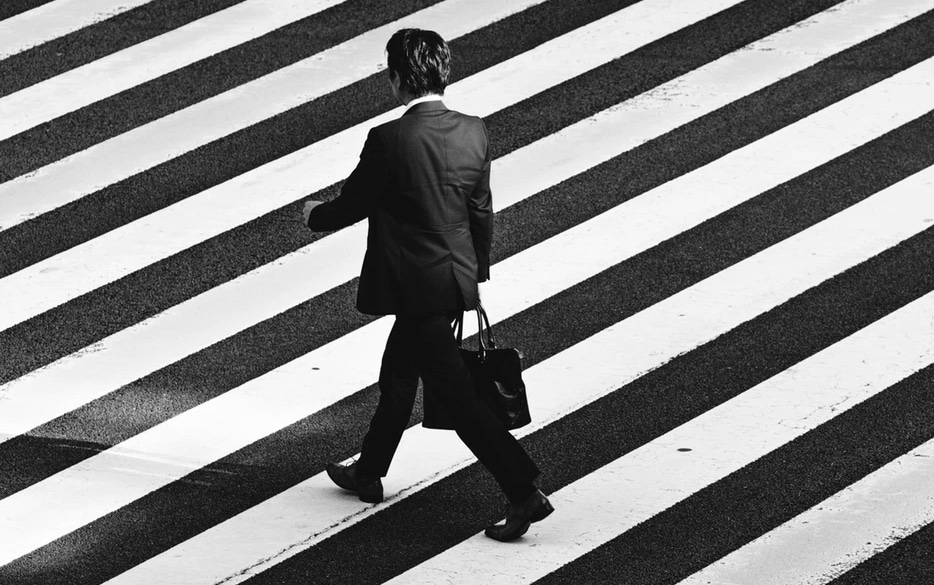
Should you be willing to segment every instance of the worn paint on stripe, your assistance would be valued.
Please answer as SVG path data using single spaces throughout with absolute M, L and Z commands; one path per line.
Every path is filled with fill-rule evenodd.
M 907 453 L 796 517 L 686 579 L 679 585 L 738 585 L 748 583 L 760 585 L 823 585 L 934 520 L 934 441 L 930 441 Z M 927 320 L 929 331 L 934 331 L 934 316 L 928 315 Z M 904 340 L 894 340 L 903 346 Z
M 28 375 L 0 387 L 5 409 L 0 409 L 0 442 L 16 436 L 256 323 L 351 279 L 357 273 L 365 244 L 365 227 L 361 224 L 325 238 L 301 250 L 203 294 Z M 604 224 L 616 222 L 622 233 L 633 234 L 634 240 L 614 238 L 616 245 L 625 246 L 625 254 L 634 254 L 874 138 L 916 117 L 919 104 L 907 89 L 916 85 L 923 69 L 906 71 L 707 166 L 654 190 L 612 213 Z M 645 141 L 718 105 L 718 100 L 704 98 L 716 80 L 755 65 L 754 56 L 762 53 L 769 62 L 774 47 L 802 46 L 817 51 L 806 42 L 835 30 L 800 26 L 782 44 L 770 37 L 756 44 L 762 51 L 742 50 L 735 60 L 727 57 L 665 85 L 685 92 L 689 99 L 664 101 L 669 92 L 664 87 L 619 105 L 497 160 L 493 181 L 499 210 Z M 577 262 L 580 273 L 565 271 L 559 284 L 546 289 L 554 294 L 563 286 L 586 278 L 622 258 L 621 253 L 611 252 L 606 262 L 597 256 L 593 266 Z M 769 74 L 752 87 L 735 86 L 737 94 L 769 82 Z M 764 159 L 777 161 L 766 170 L 759 170 Z M 791 160 L 787 152 L 811 153 Z M 316 274 L 315 279 L 295 278 L 295 274 Z M 244 307 L 241 298 L 256 299 Z M 141 355 L 136 349 L 143 345 L 149 349 Z M 736 96 L 724 90 L 723 100 Z M 704 193 L 705 197 L 690 197 L 691 192 Z M 659 229 L 644 229 L 647 222 Z M 934 72 L 934 59 L 926 67 Z
M 0 141 L 33 127 L 230 48 L 261 36 L 288 24 L 339 4 L 344 0 L 246 0 L 241 3 L 197 20 L 182 27 L 11 94 L 0 99 Z
M 637 314 L 524 371 L 527 386 L 535 389 L 535 422 L 515 433 L 524 436 L 594 401 L 673 358 L 716 337 L 815 285 L 848 265 L 870 256 L 895 240 L 883 238 L 862 247 L 861 238 L 871 238 L 877 224 L 908 220 L 914 232 L 924 228 L 914 214 L 934 209 L 934 203 L 924 201 L 921 189 L 934 185 L 934 168 L 912 177 L 799 234 Z M 320 474 L 139 565 L 108 583 L 112 585 L 157 583 L 168 575 L 180 583 L 227 579 L 237 582 L 292 556 L 379 510 L 348 498 L 334 498 L 334 488 L 325 474 Z M 473 461 L 452 434 L 415 427 L 407 430 L 384 484 L 389 506 Z M 523 277 L 521 271 L 501 270 L 507 281 L 491 283 L 487 304 L 498 309 L 515 307 L 514 290 Z M 584 248 L 580 241 L 573 245 L 559 235 L 550 249 L 559 265 L 570 260 Z M 375 375 L 379 351 L 355 358 L 355 362 Z M 321 382 L 325 388 L 351 376 L 338 366 L 332 382 Z M 504 267 L 521 262 L 516 258 L 503 262 Z M 932 297 L 926 310 L 934 310 Z M 593 236 L 607 238 L 601 230 Z M 253 538 L 241 538 L 247 530 Z M 586 372 L 577 366 L 587 363 Z M 927 355 L 934 360 L 934 348 Z
M 153 0 L 55 0 L 14 16 L 0 22 L 0 60 L 85 27 L 107 19 L 152 1 Z
M 390 34 L 401 28 L 432 28 L 449 41 L 540 3 L 545 0 L 525 0 L 509 2 L 498 0 L 448 0 L 368 32 L 282 69 L 115 137 L 13 180 L 0 184 L 0 231 L 63 205 L 204 145 L 358 81 L 385 68 L 384 60 L 380 58 Z
M 397 108 L 166 208 L 36 264 L 0 280 L 0 331 L 152 263 L 344 179 L 352 170 L 369 128 L 399 116 L 403 109 Z M 456 109 L 483 117 L 583 73 L 733 4 L 740 0 L 714 0 L 673 11 L 676 0 L 647 0 L 580 28 L 447 88 L 445 101 Z

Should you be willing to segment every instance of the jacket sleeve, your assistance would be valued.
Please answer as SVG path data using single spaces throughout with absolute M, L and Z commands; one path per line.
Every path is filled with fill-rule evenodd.
M 486 153 L 482 172 L 467 201 L 471 235 L 478 264 L 478 282 L 484 282 L 490 279 L 489 264 L 493 225 L 492 198 L 490 184 L 491 160 L 491 154 L 485 126 L 480 120 L 486 142 Z
M 342 187 L 340 195 L 333 200 L 317 206 L 310 212 L 307 227 L 315 231 L 327 231 L 336 230 L 353 224 L 367 217 L 378 204 L 386 190 L 389 174 L 385 151 L 376 128 L 369 130 L 358 164 Z

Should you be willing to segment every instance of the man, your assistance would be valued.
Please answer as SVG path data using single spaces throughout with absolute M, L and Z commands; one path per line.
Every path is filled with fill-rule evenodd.
M 489 279 L 489 253 L 493 228 L 490 185 L 490 150 L 483 120 L 446 109 L 441 100 L 449 74 L 450 52 L 442 37 L 431 31 L 404 28 L 393 35 L 387 45 L 389 80 L 394 96 L 408 107 L 402 117 L 370 130 L 357 166 L 343 186 L 339 197 L 328 203 L 309 201 L 304 208 L 306 226 L 317 231 L 335 230 L 368 217 L 369 227 L 367 248 L 358 285 L 357 308 L 365 314 L 397 316 L 383 355 L 379 378 L 380 398 L 358 460 L 350 465 L 329 464 L 327 473 L 338 486 L 356 492 L 364 502 L 381 502 L 384 496 L 380 477 L 384 477 L 412 412 L 419 377 L 435 393 L 453 420 L 456 433 L 494 477 L 510 501 L 505 524 L 487 528 L 486 535 L 505 542 L 522 536 L 531 524 L 554 511 L 549 501 L 532 483 L 540 472 L 518 442 L 473 392 L 469 371 L 462 360 L 450 324 L 461 311 L 474 308 L 479 300 L 478 283 Z

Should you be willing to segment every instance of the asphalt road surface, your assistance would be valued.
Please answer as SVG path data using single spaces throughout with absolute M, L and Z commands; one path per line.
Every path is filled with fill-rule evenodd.
M 5 0 L 0 6 L 0 584 L 162 585 L 359 583 L 793 585 L 934 585 L 934 0 L 122 0 Z M 514 432 L 544 471 L 538 482 L 557 510 L 514 543 L 495 543 L 481 533 L 504 516 L 505 501 L 491 478 L 452 433 L 422 428 L 420 400 L 385 483 L 387 501 L 371 506 L 330 484 L 324 465 L 356 456 L 378 397 L 377 368 L 391 319 L 363 316 L 353 308 L 367 225 L 316 235 L 301 226 L 304 201 L 332 199 L 356 162 L 368 128 L 402 114 L 389 89 L 382 51 L 391 32 L 410 26 L 438 30 L 450 43 L 454 59 L 446 105 L 485 118 L 492 144 L 495 221 L 492 279 L 480 289 L 500 344 L 520 348 L 534 423 Z

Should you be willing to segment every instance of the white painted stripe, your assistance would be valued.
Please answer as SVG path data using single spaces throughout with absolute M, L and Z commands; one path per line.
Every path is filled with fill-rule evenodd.
M 599 546 L 883 390 L 934 361 L 934 339 L 929 330 L 934 313 L 934 292 L 920 299 L 736 397 L 551 495 L 556 512 L 547 522 L 532 525 L 526 540 L 533 544 L 507 547 L 479 534 L 388 582 L 410 585 L 445 583 L 449 585 L 478 583 L 515 585 L 533 582 Z M 610 368 L 619 355 L 629 355 L 620 346 L 638 351 L 639 340 L 608 334 L 601 362 Z M 560 380 L 542 382 L 567 384 L 574 378 L 567 373 L 582 356 L 569 351 L 562 370 L 555 368 L 550 372 Z M 747 583 L 765 583 L 764 575 L 758 575 Z M 595 359 L 589 352 L 585 358 L 591 368 Z M 677 451 L 685 446 L 690 452 Z
M 0 532 L 19 535 L 0 559 L 0 565 L 129 503 L 341 399 L 376 379 L 377 362 L 392 320 L 385 317 L 351 333 L 0 501 Z M 663 334 L 652 346 L 653 336 L 667 330 L 647 311 L 625 321 L 649 330 L 629 342 L 656 349 L 641 362 L 617 345 L 607 346 L 604 351 L 628 357 L 624 366 L 637 373 L 646 371 L 866 259 L 927 227 L 926 219 L 934 210 L 934 200 L 927 195 L 934 184 L 934 168 L 930 168 L 763 252 L 671 298 L 673 304 L 689 295 L 691 303 L 679 307 L 673 319 L 681 328 L 692 322 L 694 330 L 680 329 L 678 335 Z M 658 206 L 657 197 L 641 196 L 500 263 L 497 279 L 484 293 L 489 306 L 500 320 L 544 299 L 622 259 L 642 240 L 656 238 L 667 229 L 663 221 L 674 216 L 697 217 L 690 208 L 710 193 L 706 206 L 719 204 L 738 188 L 732 183 L 702 190 L 683 180 L 679 205 Z M 618 386 L 617 375 L 589 367 L 593 376 L 609 375 L 606 392 Z M 681 314 L 691 308 L 703 308 L 696 321 L 690 321 Z M 743 184 L 749 166 L 738 176 L 719 177 Z M 641 221 L 659 221 L 626 228 L 633 217 Z M 659 209 L 659 219 L 642 211 L 649 206 Z M 804 152 L 789 151 L 791 159 L 805 158 Z M 729 305 L 721 316 L 715 309 L 719 303 Z M 817 145 L 820 134 L 808 136 Z M 782 158 L 768 159 L 781 166 Z
M 19 133 L 215 54 L 264 35 L 288 24 L 340 4 L 344 0 L 246 0 L 240 3 L 128 48 L 6 96 L 0 99 L 0 141 Z
M 0 231 L 75 200 L 225 136 L 358 81 L 385 68 L 385 61 L 379 58 L 390 35 L 400 28 L 432 28 L 449 41 L 518 12 L 545 0 L 447 0 L 399 20 L 368 32 L 297 63 L 125 133 L 0 185 Z
M 401 107 L 377 117 L 110 232 L 0 280 L 0 330 L 135 271 L 345 178 L 352 171 L 369 128 L 400 116 Z M 710 0 L 683 6 L 676 0 L 647 0 L 556 39 L 451 86 L 448 91 L 448 103 L 457 109 L 483 116 L 516 103 L 685 26 L 721 8 L 736 4 L 740 0 Z
M 2 59 L 112 17 L 147 3 L 153 0 L 55 0 L 9 18 L 0 22 L 0 59 Z
M 684 580 L 679 585 L 740 585 L 751 583 L 758 585 L 822 585 L 934 521 L 934 439 L 907 453 L 777 528 Z M 934 318 L 931 314 L 919 318 L 928 320 L 928 341 L 934 328 Z M 904 337 L 891 340 L 901 347 L 907 341 Z
M 332 235 L 231 282 L 207 292 L 31 374 L 0 387 L 5 406 L 0 411 L 0 441 L 13 437 L 276 314 L 351 279 L 358 271 L 365 244 L 364 223 Z M 837 10 L 848 19 L 827 19 L 827 14 L 768 38 L 639 97 L 605 111 L 496 161 L 493 177 L 496 205 L 499 210 L 568 178 L 732 100 L 773 82 L 776 75 L 790 72 L 769 67 L 775 53 L 800 48 L 817 60 L 831 48 L 816 49 L 818 38 L 843 38 L 843 31 L 830 23 L 851 22 L 854 15 L 843 10 L 862 4 L 852 3 Z M 714 177 L 729 169 L 729 179 L 700 179 L 743 187 L 732 191 L 729 206 L 814 167 L 924 113 L 907 89 L 917 84 L 917 77 L 899 75 L 860 95 L 847 99 L 795 126 L 801 133 L 786 131 L 777 138 L 757 143 L 741 158 L 735 156 L 697 177 Z M 802 150 L 811 146 L 818 157 L 801 166 L 774 167 L 775 175 L 748 172 L 749 179 L 759 177 L 766 183 L 735 183 L 732 177 L 740 168 L 758 169 L 761 160 L 782 157 L 785 150 Z M 700 223 L 727 207 L 700 208 L 698 217 L 684 215 L 664 233 L 667 238 L 692 222 Z M 734 78 L 748 74 L 749 85 L 736 84 L 714 91 L 723 78 Z M 659 209 L 646 209 L 650 216 L 659 218 Z M 315 274 L 315 278 L 295 278 L 296 274 Z M 241 298 L 255 299 L 247 306 L 241 306 Z M 665 99 L 673 94 L 684 98 Z
M 533 424 L 517 431 L 517 436 L 526 435 L 619 388 L 682 353 L 707 342 L 747 320 L 782 303 L 852 263 L 869 256 L 895 239 L 886 237 L 862 247 L 862 237 L 873 238 L 876 225 L 890 226 L 914 216 L 924 198 L 917 189 L 932 185 L 934 170 L 929 170 L 830 219 L 728 269 L 621 322 L 524 372 L 524 378 L 532 396 Z M 319 474 L 138 566 L 112 580 L 109 585 L 146 585 L 168 580 L 174 583 L 210 583 L 233 577 L 235 583 L 312 546 L 380 509 L 337 495 L 326 474 Z M 413 427 L 407 430 L 384 485 L 389 506 L 474 460 L 453 434 Z M 524 269 L 525 259 L 504 261 L 505 282 L 500 275 L 491 284 L 489 307 L 496 307 L 494 318 L 506 307 L 508 312 L 523 302 L 516 291 L 527 278 L 534 279 L 527 287 L 540 286 L 543 270 Z M 560 236 L 538 256 L 557 253 L 556 264 L 572 261 L 583 247 L 606 234 L 597 231 L 585 242 Z M 364 375 L 375 376 L 379 348 L 374 348 L 371 355 L 358 357 L 357 365 L 368 370 Z M 330 384 L 351 376 L 337 368 Z M 746 413 L 744 422 L 760 420 Z M 558 523 L 567 513 L 559 507 Z M 912 218 L 916 230 L 923 222 Z M 651 498 L 655 490 L 648 490 L 644 498 Z

